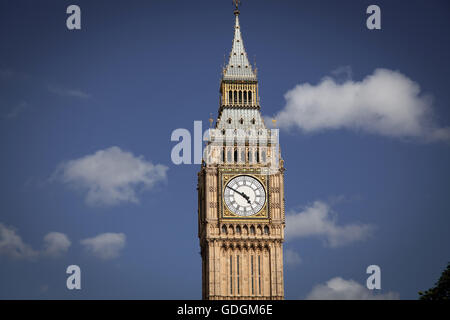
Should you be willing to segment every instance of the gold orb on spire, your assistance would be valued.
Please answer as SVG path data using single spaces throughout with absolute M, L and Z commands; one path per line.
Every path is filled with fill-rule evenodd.
M 233 3 L 235 6 L 234 14 L 237 15 L 239 15 L 240 11 L 239 12 L 239 7 L 241 3 L 241 0 L 233 0 Z

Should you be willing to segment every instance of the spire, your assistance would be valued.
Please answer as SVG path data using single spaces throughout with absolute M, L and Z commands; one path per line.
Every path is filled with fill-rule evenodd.
M 241 34 L 239 20 L 239 16 L 240 12 L 238 9 L 239 1 L 235 1 L 236 9 L 234 10 L 235 18 L 235 28 L 234 37 L 233 41 L 232 48 L 227 66 L 224 68 L 223 77 L 224 80 L 257 80 L 256 76 L 249 62 L 244 46 Z

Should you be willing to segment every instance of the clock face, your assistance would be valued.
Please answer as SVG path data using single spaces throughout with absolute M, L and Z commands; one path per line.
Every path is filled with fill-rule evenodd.
M 240 216 L 251 216 L 257 214 L 264 206 L 266 198 L 266 193 L 264 187 L 259 180 L 251 176 L 245 175 L 241 175 L 233 178 L 229 181 L 225 187 L 224 194 L 224 201 L 229 210 L 233 213 Z

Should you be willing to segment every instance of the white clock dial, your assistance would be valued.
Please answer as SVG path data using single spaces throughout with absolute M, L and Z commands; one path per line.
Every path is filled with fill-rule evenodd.
M 245 175 L 241 175 L 233 178 L 226 184 L 224 191 L 224 200 L 226 205 L 230 211 L 240 216 L 251 216 L 257 214 L 264 206 L 266 198 L 266 193 L 264 187 L 259 180 L 251 176 Z

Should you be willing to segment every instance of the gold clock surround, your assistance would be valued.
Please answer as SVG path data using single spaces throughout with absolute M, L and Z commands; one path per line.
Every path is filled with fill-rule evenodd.
M 268 182 L 270 175 L 261 174 L 260 169 L 250 168 L 240 169 L 223 169 L 219 170 L 219 175 L 221 183 L 221 188 L 218 194 L 218 202 L 221 203 L 219 215 L 221 219 L 228 221 L 252 221 L 256 220 L 261 221 L 269 221 L 270 219 L 268 207 L 268 203 L 269 199 L 268 194 L 268 188 L 269 184 Z M 252 177 L 258 180 L 262 185 L 264 189 L 266 194 L 265 198 L 265 202 L 261 210 L 257 213 L 253 215 L 249 216 L 240 216 L 232 212 L 228 209 L 223 196 L 225 188 L 228 182 L 232 179 L 239 176 L 243 176 L 243 175 Z

